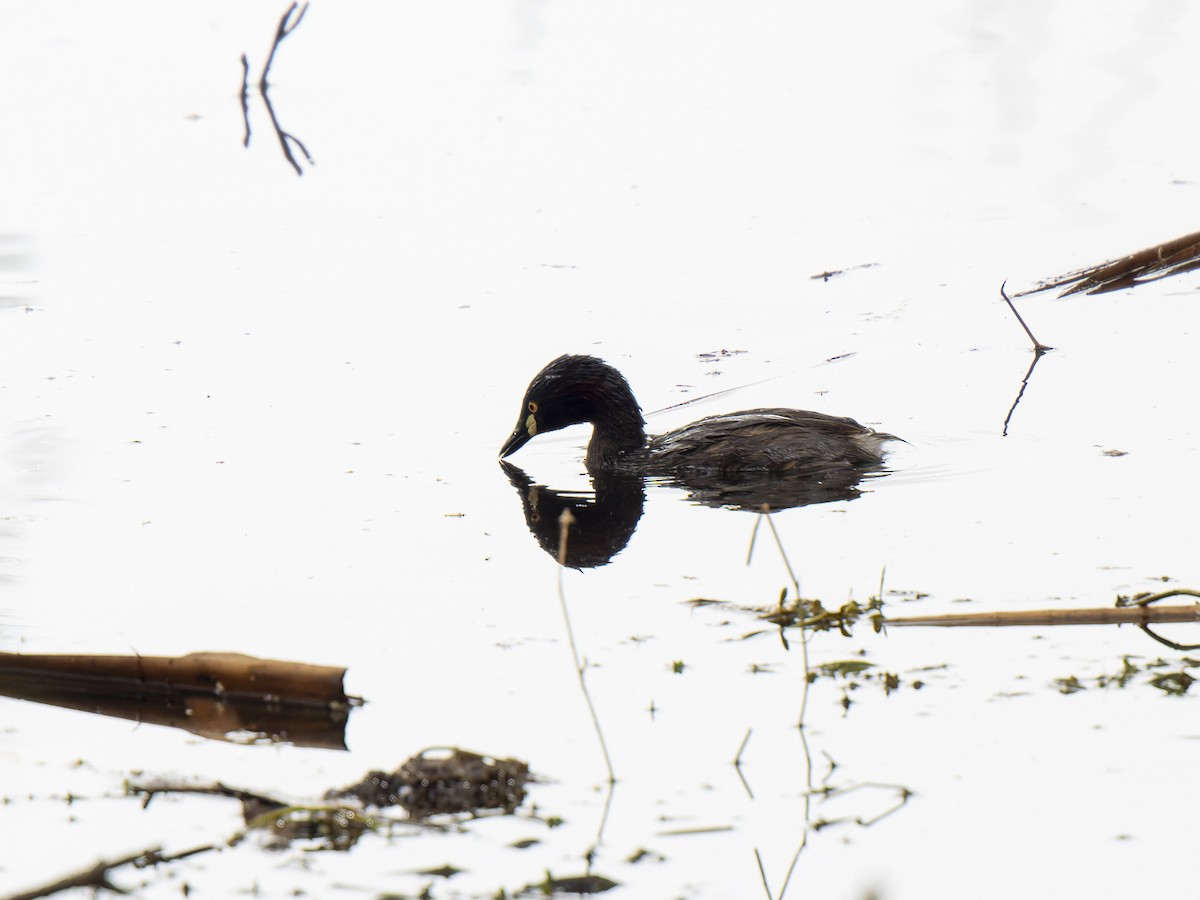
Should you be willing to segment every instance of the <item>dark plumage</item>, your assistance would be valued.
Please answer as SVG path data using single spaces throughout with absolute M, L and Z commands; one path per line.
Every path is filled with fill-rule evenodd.
M 610 472 L 676 477 L 688 473 L 760 473 L 783 476 L 802 476 L 839 468 L 876 468 L 882 460 L 882 445 L 896 436 L 871 430 L 850 419 L 816 412 L 779 408 L 757 409 L 707 417 L 663 435 L 647 437 L 641 411 L 626 379 L 614 368 L 596 357 L 565 355 L 553 360 L 532 380 L 525 394 L 517 426 L 501 449 L 500 457 L 508 457 L 537 434 L 587 422 L 595 426 L 585 459 L 589 473 Z

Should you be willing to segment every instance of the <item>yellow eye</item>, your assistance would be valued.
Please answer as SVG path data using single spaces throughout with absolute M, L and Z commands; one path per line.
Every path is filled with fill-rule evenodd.
M 528 409 L 530 413 L 536 414 L 539 408 L 538 402 L 534 401 L 530 401 L 528 404 Z

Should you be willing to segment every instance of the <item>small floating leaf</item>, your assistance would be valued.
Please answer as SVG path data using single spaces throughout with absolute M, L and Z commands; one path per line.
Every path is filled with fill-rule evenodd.
M 846 677 L 863 672 L 874 667 L 874 664 L 863 660 L 845 660 L 841 661 L 834 661 L 821 664 L 818 668 L 825 675 L 835 677 L 839 675 Z
M 1069 677 L 1056 679 L 1055 682 L 1058 686 L 1060 692 L 1064 694 L 1070 694 L 1087 689 L 1075 676 L 1067 676 Z
M 1149 681 L 1152 686 L 1161 690 L 1169 695 L 1180 696 L 1187 693 L 1189 689 L 1196 679 L 1192 676 L 1185 672 L 1159 674 Z

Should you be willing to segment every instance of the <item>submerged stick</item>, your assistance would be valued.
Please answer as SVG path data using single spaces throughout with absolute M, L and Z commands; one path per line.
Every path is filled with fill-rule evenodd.
M 889 626 L 989 627 L 1130 624 L 1138 625 L 1187 622 L 1200 622 L 1200 603 L 1189 606 L 1150 607 L 1143 606 L 997 612 L 885 618 L 882 624 Z
M 0 695 L 55 706 L 182 729 L 210 739 L 231 740 L 251 733 L 273 741 L 345 750 L 344 729 L 351 709 L 362 704 L 361 698 L 347 696 L 342 683 L 346 669 L 252 657 L 234 653 L 194 653 L 179 657 L 88 655 L 29 655 L 0 653 Z
M 89 655 L 32 655 L 0 653 L 0 686 L 19 675 L 34 677 L 43 685 L 56 684 L 75 692 L 113 697 L 160 698 L 184 696 L 204 696 L 222 700 L 239 700 L 272 706 L 289 705 L 325 707 L 353 705 L 343 689 L 344 668 L 259 658 L 237 653 L 198 652 L 176 657 Z

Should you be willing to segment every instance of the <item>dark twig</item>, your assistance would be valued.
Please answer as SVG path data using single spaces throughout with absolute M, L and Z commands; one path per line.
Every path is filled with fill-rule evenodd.
M 171 862 L 216 849 L 214 845 L 207 845 L 164 857 L 159 847 L 152 848 L 117 859 L 99 862 L 90 868 L 29 891 L 7 896 L 4 900 L 37 900 L 60 892 L 77 888 L 91 888 L 124 895 L 127 891 L 113 884 L 108 877 L 111 871 L 131 864 L 139 869 Z
M 228 797 L 247 803 L 257 804 L 269 808 L 279 808 L 287 805 L 284 801 L 264 795 L 236 788 L 229 787 L 220 782 L 207 785 L 199 785 L 168 782 L 130 783 L 126 791 L 132 795 L 142 795 L 142 809 L 147 808 L 157 794 L 186 793 Z
M 1041 344 L 1036 338 L 1024 320 L 1016 309 L 1014 304 L 1005 291 L 1006 281 L 1000 286 L 1000 294 L 1034 345 L 1035 354 L 1039 355 L 1054 348 Z
M 297 174 L 303 176 L 303 171 L 292 149 L 293 145 L 300 150 L 310 166 L 315 162 L 303 142 L 282 128 L 277 117 L 269 96 L 269 73 L 279 46 L 300 24 L 308 8 L 307 2 L 301 7 L 294 1 L 282 17 L 278 25 L 269 55 L 258 83 L 258 87 L 285 157 Z M 245 128 L 243 145 L 248 148 L 251 134 L 248 109 L 248 86 L 249 64 L 244 53 L 241 58 L 243 69 L 243 81 L 241 99 Z
M 243 69 L 243 77 L 240 97 L 244 123 L 244 133 L 243 146 L 248 148 L 250 143 L 251 131 L 249 119 L 248 97 L 249 89 L 248 83 L 249 71 L 249 65 L 247 57 L 244 53 L 240 56 Z
M 1138 625 L 1143 632 L 1154 640 L 1178 652 L 1188 652 L 1200 649 L 1200 644 L 1183 644 L 1172 641 L 1162 636 L 1151 630 L 1149 626 L 1145 624 Z
M 259 82 L 260 92 L 266 93 L 268 86 L 268 75 L 276 53 L 281 42 L 295 30 L 303 19 L 308 7 L 307 1 L 300 9 L 294 21 L 289 23 L 293 13 L 297 8 L 297 3 L 293 2 L 281 19 L 266 63 Z
M 1002 436 L 1007 436 L 1009 424 L 1021 399 L 1027 387 L 1035 366 L 1041 358 L 1043 354 L 1040 352 L 1036 352 L 1026 373 L 1021 382 L 1021 386 L 1017 395 L 1007 414 L 1003 424 L 1002 432 Z
M 1200 597 L 1200 592 L 1190 589 L 1181 588 L 1158 593 L 1132 597 L 1126 605 L 1149 609 L 1150 605 L 1164 599 L 1176 596 L 1185 596 Z M 1156 641 L 1174 650 L 1181 652 L 1186 652 L 1200 649 L 1200 644 L 1183 644 L 1175 642 L 1163 637 L 1150 629 L 1147 623 L 1142 623 L 1138 626 L 1149 636 Z
M 293 135 L 283 130 L 279 123 L 268 94 L 264 91 L 262 96 L 274 129 L 280 142 L 285 157 L 299 176 L 303 176 L 303 172 L 290 148 L 289 141 L 293 143 L 299 148 L 310 165 L 314 164 L 313 158 L 303 143 Z

